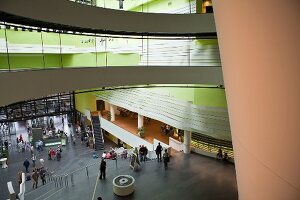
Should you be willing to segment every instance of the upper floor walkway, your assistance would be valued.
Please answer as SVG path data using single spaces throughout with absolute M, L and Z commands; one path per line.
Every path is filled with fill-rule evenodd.
M 123 33 L 134 35 L 199 35 L 216 35 L 216 31 L 213 14 L 190 14 L 186 15 L 176 14 L 151 13 L 129 12 L 125 12 L 121 10 L 117 10 L 88 6 L 83 6 L 70 1 L 54 0 L 41 0 L 37 1 L 31 0 L 24 1 L 20 0 L 0 0 L 0 15 L 2 20 L 8 22 L 25 24 L 33 26 L 62 30 L 87 32 L 100 33 Z
M 0 15 L 1 19 L 0 40 L 0 90 L 3 94 L 0 99 L 0 105 L 5 105 L 19 101 L 35 98 L 61 92 L 110 86 L 149 84 L 211 84 L 218 85 L 223 84 L 222 72 L 213 14 L 186 15 L 174 14 L 127 12 L 78 4 L 70 1 L 54 0 L 27 1 L 17 0 L 0 0 Z

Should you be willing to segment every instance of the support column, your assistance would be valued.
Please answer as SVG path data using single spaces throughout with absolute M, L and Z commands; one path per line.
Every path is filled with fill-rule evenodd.
M 111 104 L 109 104 L 110 112 L 111 116 L 111 120 L 109 121 L 115 121 L 115 106 Z
M 144 125 L 144 116 L 139 114 L 138 115 L 138 128 L 142 128 Z
M 184 148 L 183 152 L 186 154 L 192 153 L 191 152 L 191 132 L 189 131 L 184 130 Z
M 295 200 L 300 199 L 300 165 L 298 152 L 300 144 L 299 124 L 300 98 L 299 86 L 300 62 L 300 42 L 299 38 L 300 34 L 299 22 L 300 16 L 299 8 L 300 4 L 297 0 L 285 1 L 287 2 L 267 0 L 257 2 L 249 1 L 231 0 L 227 1 L 221 0 L 213 0 L 214 12 L 226 92 L 235 158 L 235 163 L 239 200 L 280 200 L 284 199 Z

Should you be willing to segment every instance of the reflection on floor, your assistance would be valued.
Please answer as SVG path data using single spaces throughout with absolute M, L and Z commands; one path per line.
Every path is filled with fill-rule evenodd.
M 67 174 L 77 169 L 82 169 L 74 175 L 74 185 L 72 185 L 56 187 L 53 182 L 42 186 L 40 180 L 38 189 L 32 191 L 32 181 L 26 182 L 26 192 L 25 199 L 36 200 L 46 199 L 49 200 L 58 200 L 77 199 L 79 200 L 92 199 L 95 187 L 95 197 L 100 196 L 105 200 L 121 199 L 132 200 L 161 200 L 168 199 L 195 200 L 193 199 L 212 200 L 233 200 L 238 199 L 236 180 L 234 165 L 222 163 L 210 158 L 194 154 L 186 155 L 180 152 L 172 152 L 172 157 L 167 171 L 163 168 L 163 163 L 154 160 L 141 163 L 141 168 L 137 171 L 133 171 L 129 166 L 130 160 L 107 160 L 107 179 L 99 181 L 96 188 L 95 185 L 99 171 L 99 163 L 90 168 L 88 178 L 85 170 L 85 166 L 91 163 L 97 163 L 101 159 L 93 159 L 94 150 L 87 148 L 84 144 L 81 145 L 78 138 L 75 146 L 69 143 L 63 149 L 61 161 L 51 160 L 47 160 L 47 155 L 46 151 L 37 154 L 37 159 L 42 158 L 45 160 L 45 165 L 50 171 L 54 171 L 57 174 Z M 8 193 L 6 185 L 7 181 L 13 181 L 14 188 L 18 193 L 17 180 L 17 172 L 24 169 L 23 164 L 25 157 L 30 158 L 30 152 L 19 153 L 12 147 L 10 147 L 9 167 L 6 169 L 0 169 L 0 200 L 7 199 Z M 114 195 L 112 188 L 112 181 L 115 176 L 127 173 L 135 178 L 135 192 L 130 196 L 123 198 Z M 106 140 L 106 146 L 111 146 L 114 144 L 108 144 Z M 101 150 L 96 154 L 101 155 Z
M 142 138 L 151 143 L 153 143 L 153 140 L 156 139 L 166 144 L 169 144 L 169 137 L 162 133 L 161 130 L 161 126 L 163 123 L 153 119 L 151 119 L 150 122 L 146 123 L 148 122 L 144 121 L 145 132 L 145 136 L 146 137 Z M 136 119 L 134 119 L 128 116 L 127 117 L 123 117 L 116 115 L 115 120 L 113 123 L 122 128 L 130 132 L 135 135 L 137 135 L 137 128 L 138 120 Z

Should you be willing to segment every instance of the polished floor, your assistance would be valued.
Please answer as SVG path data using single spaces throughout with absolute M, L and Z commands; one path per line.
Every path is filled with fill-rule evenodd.
M 93 192 L 95 200 L 99 195 L 105 200 L 121 199 L 132 200 L 166 200 L 170 199 L 181 200 L 223 200 L 233 200 L 238 199 L 235 170 L 234 165 L 221 162 L 211 158 L 195 154 L 186 155 L 181 152 L 172 152 L 172 157 L 170 161 L 168 170 L 164 169 L 163 164 L 154 160 L 141 163 L 141 169 L 135 172 L 129 167 L 130 163 L 129 159 L 125 160 L 119 159 L 117 161 L 111 160 L 107 160 L 107 176 L 106 180 L 100 180 L 97 178 L 99 171 L 99 159 L 93 159 L 93 150 L 80 143 L 78 138 L 76 145 L 68 144 L 64 147 L 61 161 L 51 160 L 47 160 L 47 155 L 45 151 L 37 154 L 38 159 L 44 157 L 45 165 L 49 171 L 57 175 L 73 174 L 73 185 L 70 181 L 66 184 L 55 186 L 54 182 L 50 182 L 43 186 L 39 183 L 38 189 L 33 190 L 30 181 L 26 182 L 26 188 L 25 199 L 32 200 L 48 199 L 49 200 L 59 200 L 76 199 L 80 200 L 93 199 Z M 6 169 L 0 169 L 0 200 L 7 199 L 8 193 L 6 185 L 7 181 L 12 181 L 15 189 L 18 193 L 17 182 L 17 172 L 25 169 L 22 165 L 25 158 L 30 156 L 30 152 L 19 153 L 12 147 L 10 151 L 9 167 Z M 114 195 L 112 182 L 114 177 L 122 174 L 127 174 L 135 177 L 135 192 L 131 195 L 127 197 L 119 197 Z M 108 141 L 106 141 L 107 148 L 113 145 Z M 96 152 L 100 156 L 102 152 Z M 87 170 L 85 166 L 90 165 Z
M 153 143 L 153 140 L 156 139 L 166 144 L 169 144 L 169 137 L 162 133 L 161 130 L 161 126 L 163 123 L 153 119 L 151 119 L 150 122 L 148 122 L 144 121 L 145 132 L 145 136 L 146 137 L 142 138 L 151 143 Z M 115 121 L 113 123 L 126 130 L 130 132 L 135 135 L 137 135 L 137 130 L 138 120 L 130 117 L 123 117 L 116 115 Z

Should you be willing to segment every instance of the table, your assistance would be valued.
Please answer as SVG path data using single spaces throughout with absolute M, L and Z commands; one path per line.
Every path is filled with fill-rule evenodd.
M 8 167 L 7 163 L 6 165 L 7 158 L 4 158 L 0 159 L 1 164 L 2 162 L 2 167 L 3 169 Z

